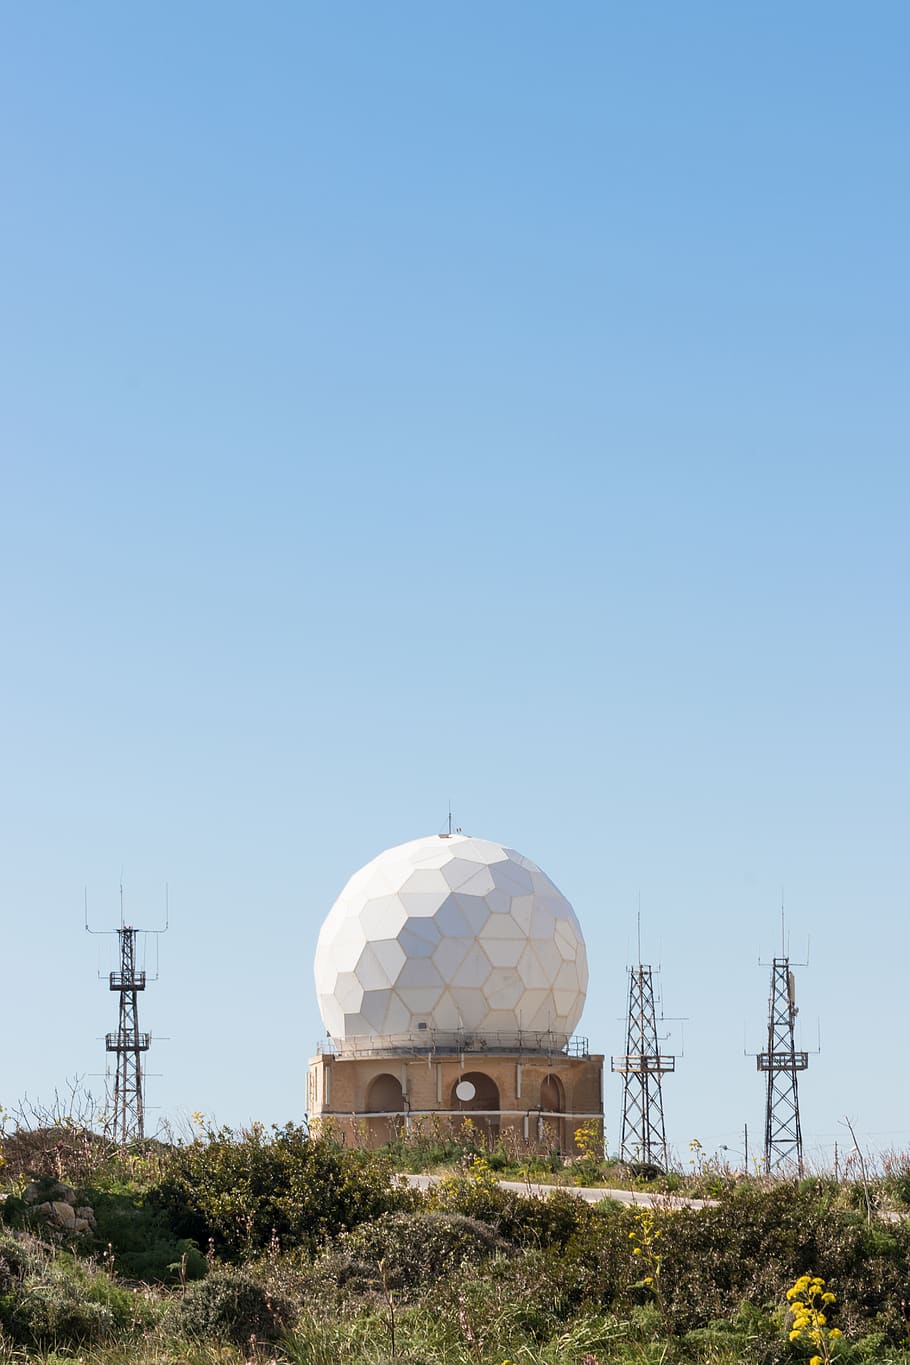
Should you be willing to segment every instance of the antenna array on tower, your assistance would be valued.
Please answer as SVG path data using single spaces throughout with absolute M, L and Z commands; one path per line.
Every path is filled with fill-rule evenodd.
M 675 1056 L 660 1053 L 658 1044 L 652 968 L 640 962 L 630 969 L 629 999 L 626 1036 L 627 1050 L 625 1055 L 611 1058 L 611 1071 L 623 1074 L 623 1110 L 621 1136 L 621 1156 L 626 1160 L 666 1167 L 668 1158 L 665 1130 L 661 1083 L 662 1075 L 675 1070 Z
M 765 1129 L 765 1168 L 768 1173 L 781 1173 L 794 1167 L 799 1174 L 803 1174 L 803 1156 L 797 1081 L 797 1073 L 808 1068 L 808 1052 L 795 1049 L 795 1022 L 798 1011 L 795 1001 L 795 982 L 787 954 L 774 958 L 771 967 L 771 983 L 769 1003 L 768 1048 L 756 1055 L 757 1069 L 767 1075 Z
M 151 1046 L 151 1034 L 139 1029 L 138 994 L 146 989 L 147 973 L 137 965 L 136 940 L 139 933 L 159 934 L 167 931 L 168 919 L 163 930 L 140 930 L 123 922 L 123 889 L 121 885 L 121 924 L 115 931 L 94 931 L 89 928 L 86 903 L 85 929 L 92 933 L 116 933 L 119 941 L 120 970 L 109 972 L 109 990 L 119 994 L 118 1026 L 116 1033 L 108 1033 L 105 1038 L 106 1052 L 116 1056 L 113 1091 L 113 1111 L 108 1121 L 112 1138 L 121 1146 L 144 1137 L 144 1084 L 142 1056 Z

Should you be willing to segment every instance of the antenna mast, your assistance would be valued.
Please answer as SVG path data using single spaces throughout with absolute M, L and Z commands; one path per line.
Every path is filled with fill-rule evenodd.
M 675 1056 L 659 1053 L 652 967 L 639 961 L 629 972 L 629 998 L 626 1038 L 626 1055 L 611 1058 L 611 1071 L 623 1075 L 623 1110 L 621 1134 L 621 1154 L 624 1160 L 666 1167 L 668 1161 L 661 1084 L 662 1075 L 675 1070 Z M 638 938 L 640 959 L 640 917 L 639 913 Z
M 795 1001 L 795 981 L 786 947 L 782 908 L 782 955 L 772 960 L 767 1050 L 756 1055 L 757 1071 L 766 1073 L 765 1168 L 768 1173 L 783 1173 L 795 1166 L 798 1174 L 803 1175 L 803 1155 L 797 1081 L 797 1075 L 808 1068 L 808 1052 L 795 1049 L 795 1022 L 798 1011 Z
M 119 994 L 118 1026 L 116 1033 L 108 1033 L 105 1038 L 106 1052 L 116 1056 L 113 1093 L 113 1112 L 108 1121 L 113 1139 L 122 1147 L 144 1137 L 144 1084 L 142 1056 L 151 1046 L 151 1033 L 139 1031 L 138 994 L 146 989 L 147 977 L 146 970 L 137 968 L 136 935 L 152 933 L 158 935 L 167 931 L 169 918 L 169 897 L 166 890 L 168 909 L 164 930 L 142 930 L 126 924 L 123 915 L 123 885 L 120 889 L 121 925 L 114 931 L 94 931 L 89 928 L 86 903 L 85 929 L 92 933 L 116 933 L 119 941 L 120 970 L 109 972 L 109 990 Z

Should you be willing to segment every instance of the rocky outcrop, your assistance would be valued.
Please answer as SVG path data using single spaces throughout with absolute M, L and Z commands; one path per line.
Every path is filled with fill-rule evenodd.
M 96 1231 L 96 1222 L 94 1210 L 91 1206 L 86 1205 L 75 1208 L 75 1216 L 74 1231 L 79 1232 Z
M 36 1181 L 27 1186 L 21 1198 L 50 1224 L 64 1232 L 75 1234 L 87 1234 L 95 1231 L 96 1225 L 94 1210 L 88 1205 L 76 1206 L 76 1191 L 61 1182 L 47 1181 Z
M 22 1195 L 24 1202 L 32 1205 L 47 1202 L 63 1201 L 75 1206 L 76 1192 L 71 1187 L 61 1182 L 46 1179 L 33 1182 L 27 1186 Z

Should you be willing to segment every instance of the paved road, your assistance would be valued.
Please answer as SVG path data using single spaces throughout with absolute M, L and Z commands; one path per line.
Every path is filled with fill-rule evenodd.
M 597 1203 L 609 1199 L 625 1204 L 665 1209 L 686 1207 L 697 1209 L 715 1205 L 717 1201 L 685 1198 L 663 1194 L 651 1194 L 646 1192 L 596 1187 L 560 1186 L 503 1180 L 496 1182 L 503 1188 L 524 1195 L 546 1197 L 555 1189 L 560 1189 L 573 1196 L 590 1203 Z M 425 1190 L 444 1177 L 428 1174 L 398 1174 L 397 1179 L 413 1188 Z
M 573 1196 L 590 1203 L 598 1203 L 608 1199 L 624 1204 L 658 1208 L 664 1210 L 679 1208 L 698 1209 L 717 1206 L 717 1200 L 686 1198 L 681 1196 L 596 1187 L 559 1186 L 512 1181 L 497 1181 L 502 1188 L 526 1195 L 545 1197 L 555 1189 L 560 1189 Z M 425 1190 L 445 1177 L 428 1174 L 399 1174 L 396 1178 L 414 1188 Z M 873 1217 L 886 1222 L 899 1223 L 905 1221 L 907 1215 L 896 1211 L 876 1210 Z

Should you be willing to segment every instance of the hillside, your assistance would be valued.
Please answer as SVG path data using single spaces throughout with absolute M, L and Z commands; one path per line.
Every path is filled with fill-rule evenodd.
M 771 1182 L 707 1166 L 690 1175 L 655 1176 L 651 1181 L 590 1154 L 572 1165 L 475 1148 L 420 1140 L 378 1153 L 346 1147 L 333 1137 L 290 1124 L 278 1129 L 199 1131 L 184 1142 L 147 1142 L 122 1153 L 78 1125 L 8 1134 L 3 1144 L 0 1244 L 0 1361 L 223 1365 L 243 1361 L 365 1365 L 595 1365 L 664 1362 L 909 1362 L 910 1227 L 902 1215 L 910 1190 L 910 1171 L 896 1161 L 864 1185 L 825 1178 Z M 569 1185 L 606 1179 L 656 1193 L 653 1207 L 579 1201 L 565 1188 L 523 1194 L 499 1186 L 500 1173 L 535 1183 L 545 1175 Z M 443 1177 L 425 1191 L 409 1188 L 393 1176 L 405 1166 L 438 1170 Z M 682 1195 L 712 1200 L 702 1208 L 679 1207 Z

